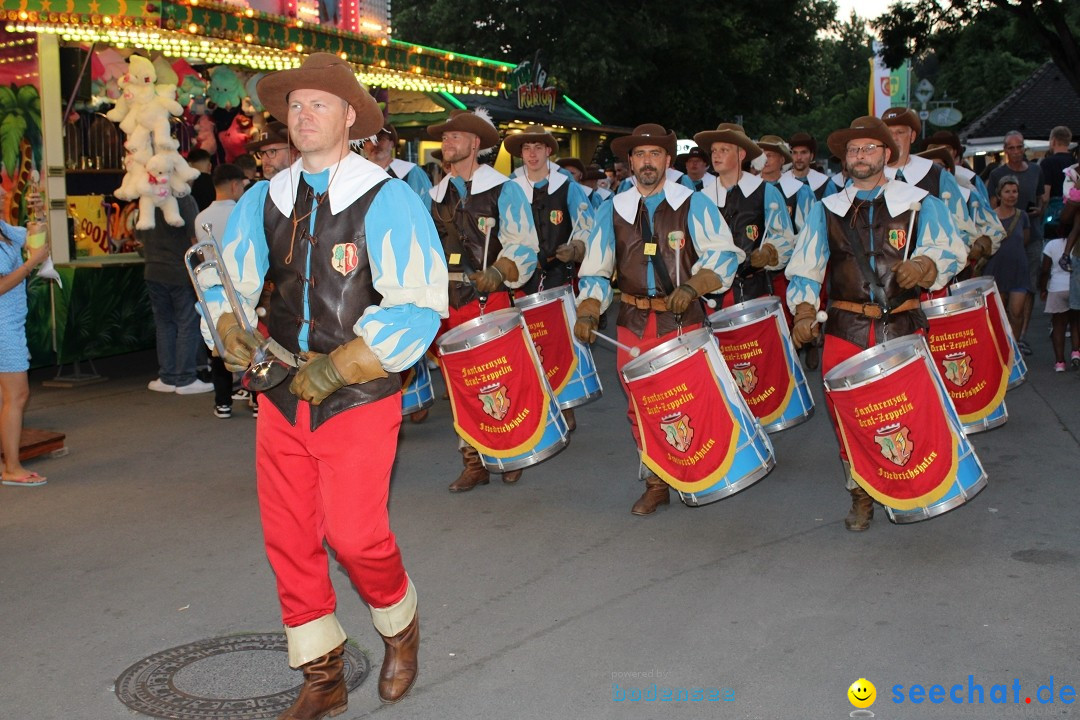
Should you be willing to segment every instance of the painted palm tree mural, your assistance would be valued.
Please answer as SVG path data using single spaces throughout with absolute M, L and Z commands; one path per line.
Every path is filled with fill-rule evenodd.
M 4 217 L 13 223 L 22 224 L 27 218 L 26 196 L 35 189 L 34 176 L 41 163 L 42 141 L 40 96 L 37 87 L 29 84 L 20 85 L 0 85 L 0 165 L 4 185 L 8 190 L 8 206 L 1 209 Z

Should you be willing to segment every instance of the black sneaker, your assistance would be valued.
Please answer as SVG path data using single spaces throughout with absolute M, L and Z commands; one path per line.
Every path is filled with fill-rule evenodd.
M 226 419 L 230 418 L 232 415 L 231 405 L 217 405 L 214 410 L 214 414 L 217 418 Z
M 258 402 L 252 402 L 250 406 L 251 408 L 252 418 L 258 418 Z

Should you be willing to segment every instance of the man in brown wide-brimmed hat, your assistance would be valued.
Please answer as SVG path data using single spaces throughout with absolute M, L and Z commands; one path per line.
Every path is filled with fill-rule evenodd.
M 892 134 L 896 148 L 896 153 L 885 170 L 887 177 L 897 179 L 923 189 L 943 201 L 953 216 L 954 223 L 962 236 L 973 262 L 988 255 L 992 245 L 988 238 L 981 239 L 971 219 L 963 194 L 955 176 L 929 160 L 913 154 L 912 149 L 922 130 L 922 123 L 914 109 L 898 106 L 887 109 L 881 118 Z M 946 294 L 943 287 L 939 295 Z
M 259 98 L 275 117 L 286 119 L 290 140 L 301 156 L 295 163 L 249 189 L 236 206 L 222 240 L 224 264 L 241 296 L 241 309 L 253 323 L 264 280 L 274 284 L 264 320 L 277 357 L 291 366 L 287 380 L 261 394 L 256 438 L 257 490 L 267 556 L 275 573 L 291 666 L 303 670 L 304 682 L 298 698 L 279 720 L 314 720 L 343 713 L 347 705 L 343 652 L 346 635 L 335 614 L 336 603 L 324 542 L 330 545 L 369 608 L 385 649 L 377 690 L 384 703 L 399 701 L 416 679 L 419 632 L 416 591 L 405 570 L 387 515 L 389 484 L 401 419 L 400 372 L 411 366 L 431 341 L 446 310 L 446 271 L 436 230 L 414 191 L 349 149 L 349 140 L 375 135 L 383 124 L 381 109 L 356 79 L 352 67 L 335 55 L 316 52 L 297 68 L 268 74 L 258 83 Z M 218 285 L 207 290 L 210 313 L 225 346 L 220 350 L 229 369 L 245 369 L 266 339 L 238 324 Z
M 763 151 L 745 132 L 742 126 L 734 123 L 721 123 L 716 129 L 697 133 L 693 139 L 711 158 L 718 180 L 701 192 L 718 207 L 731 232 L 734 241 L 744 253 L 745 258 L 728 293 L 720 299 L 724 307 L 774 293 L 773 281 L 788 262 L 794 243 L 794 233 L 783 195 L 777 188 L 743 169 L 744 163 L 760 156 Z
M 819 336 L 818 311 L 822 284 L 827 271 L 830 279 L 825 339 L 821 367 L 823 377 L 838 364 L 885 340 L 926 331 L 928 325 L 919 300 L 920 290 L 941 288 L 961 268 L 967 257 L 966 247 L 957 234 L 953 220 L 943 203 L 922 189 L 888 178 L 884 170 L 896 148 L 890 129 L 877 117 L 866 116 L 829 135 L 828 145 L 833 154 L 844 159 L 850 185 L 813 206 L 786 271 L 789 282 L 786 302 L 795 316 L 791 336 L 797 348 Z M 852 504 L 844 526 L 851 531 L 867 530 L 873 516 L 873 499 L 853 478 L 846 453 L 841 445 L 841 457 Z M 830 395 L 826 394 L 827 405 L 836 426 Z
M 784 174 L 807 184 L 818 201 L 837 189 L 835 184 L 829 185 L 829 176 L 817 170 L 812 166 L 817 154 L 817 146 L 816 139 L 807 132 L 797 132 L 789 137 L 787 141 L 791 155 L 791 169 Z
M 429 136 L 442 141 L 443 159 L 451 164 L 451 171 L 431 192 L 432 200 L 431 211 L 447 258 L 450 272 L 449 294 L 450 312 L 443 329 L 452 329 L 479 316 L 482 312 L 510 308 L 511 294 L 528 282 L 537 265 L 538 240 L 531 204 L 520 186 L 489 165 L 481 163 L 478 156 L 499 146 L 500 136 L 485 109 L 473 111 L 453 110 L 445 122 L 428 127 Z M 461 438 L 459 446 L 465 468 L 448 489 L 452 492 L 466 492 L 490 482 L 490 476 L 476 448 Z M 514 484 L 522 475 L 521 469 L 503 473 L 503 483 Z
M 258 157 L 261 164 L 263 178 L 269 180 L 277 173 L 289 167 L 298 158 L 298 151 L 291 146 L 287 125 L 282 122 L 274 121 L 269 123 L 259 138 L 245 145 L 246 151 Z
M 374 141 L 368 140 L 353 144 L 366 158 L 386 171 L 390 176 L 403 180 L 417 193 L 426 208 L 430 210 L 432 183 L 426 172 L 417 164 L 396 157 L 399 137 L 395 125 L 386 122 L 376 135 Z
M 630 347 L 645 351 L 703 323 L 705 316 L 700 297 L 727 287 L 742 257 L 716 207 L 701 194 L 671 180 L 665 173 L 676 150 L 676 136 L 655 123 L 637 126 L 631 135 L 615 139 L 611 146 L 617 157 L 627 157 L 635 181 L 632 186 L 599 207 L 579 273 L 579 289 L 575 336 L 583 342 L 594 343 L 600 317 L 613 301 L 611 279 L 617 270 L 621 294 L 617 323 L 618 354 L 616 363 L 620 369 L 630 360 Z M 653 472 L 646 479 L 646 489 L 630 510 L 634 515 L 647 515 L 669 502 L 669 485 Z M 626 412 L 636 444 L 641 448 L 635 408 L 631 401 Z

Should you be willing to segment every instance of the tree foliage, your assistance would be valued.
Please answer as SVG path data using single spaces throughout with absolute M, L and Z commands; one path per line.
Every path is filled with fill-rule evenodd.
M 836 24 L 834 0 L 744 0 L 719 3 L 705 0 L 659 4 L 641 1 L 596 0 L 588 3 L 526 3 L 510 0 L 394 0 L 395 36 L 410 41 L 516 63 L 543 49 L 551 76 L 573 97 L 608 124 L 631 126 L 644 122 L 659 122 L 675 129 L 684 137 L 743 115 L 751 135 L 795 128 L 790 119 L 820 115 L 821 122 L 835 122 L 827 105 L 837 102 L 852 106 L 861 92 L 861 108 L 843 118 L 841 126 L 865 111 L 869 48 L 862 26 Z M 822 41 L 817 35 L 824 30 L 833 33 Z M 751 121 L 770 122 L 770 126 L 753 126 Z
M 964 49 L 982 56 L 992 65 L 971 66 L 974 76 L 966 82 L 976 82 L 980 79 L 999 80 L 1003 77 L 991 72 L 1016 71 L 1022 64 L 1013 61 L 1025 59 L 1016 48 L 1041 48 L 1043 58 L 1049 55 L 1076 91 L 1080 95 L 1080 3 L 1075 0 L 915 0 L 893 3 L 888 12 L 873 23 L 885 47 L 882 59 L 891 67 L 898 67 L 906 58 L 916 58 L 930 51 Z M 971 26 L 985 22 L 988 17 L 992 18 L 989 22 L 1013 28 L 1015 43 L 1004 43 L 1001 36 L 978 33 L 976 42 L 987 42 L 986 51 L 1008 52 L 1014 59 L 995 57 L 969 44 L 965 49 L 958 39 Z M 1011 80 L 1015 85 L 1016 75 L 1007 75 Z

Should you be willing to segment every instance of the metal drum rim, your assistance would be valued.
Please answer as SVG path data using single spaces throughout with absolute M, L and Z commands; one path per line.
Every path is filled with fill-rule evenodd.
M 992 288 L 996 289 L 996 282 L 993 278 L 985 277 L 979 277 L 975 278 L 970 278 L 966 280 L 960 281 L 950 286 L 949 291 L 950 296 L 964 296 L 970 294 L 988 294 L 988 290 Z
M 538 306 L 546 304 L 554 300 L 562 298 L 566 296 L 573 297 L 572 287 L 569 285 L 563 285 L 536 292 L 514 300 L 514 306 L 518 309 L 522 311 Z
M 515 308 L 507 308 L 491 312 L 465 322 L 449 331 L 436 341 L 442 354 L 450 354 L 472 349 L 508 333 L 517 325 L 521 325 L 522 313 Z M 492 324 L 492 329 L 470 336 L 468 332 L 488 323 Z
M 757 483 L 769 474 L 776 466 L 775 454 L 767 458 L 767 462 L 756 470 L 737 482 L 726 486 L 716 491 L 702 494 L 698 493 L 686 493 L 679 490 L 680 499 L 684 504 L 693 507 L 698 507 L 727 498 Z M 700 497 L 709 499 L 704 502 L 687 502 L 686 495 L 696 499 Z
M 951 313 L 967 311 L 986 306 L 987 297 L 980 293 L 968 293 L 970 294 L 949 295 L 939 298 L 923 301 L 921 305 L 921 309 L 928 319 L 948 316 Z
M 735 304 L 728 308 L 719 310 L 708 316 L 709 323 L 715 328 L 729 329 L 761 320 L 773 315 L 778 310 L 782 315 L 782 305 L 779 298 L 772 296 L 765 296 Z
M 889 520 L 895 524 L 908 524 L 932 519 L 964 505 L 975 497 L 986 487 L 988 476 L 984 468 L 978 480 L 967 488 L 961 487 L 961 493 L 948 501 L 925 508 L 919 513 L 911 511 L 903 511 L 885 506 Z
M 702 327 L 678 336 L 644 352 L 637 358 L 633 359 L 624 365 L 621 372 L 623 376 L 628 382 L 639 379 L 688 358 L 700 349 L 707 347 L 709 342 L 716 343 L 709 329 Z M 680 350 L 682 351 L 678 357 L 655 368 L 654 362 Z
M 519 458 L 503 464 L 491 464 L 483 463 L 486 469 L 497 473 L 506 472 L 527 468 L 538 464 L 556 455 L 568 446 L 570 442 L 569 430 L 564 434 L 560 434 L 560 438 L 542 451 Z M 492 457 L 481 454 L 481 461 L 485 457 Z
M 867 349 L 835 366 L 827 373 L 823 380 L 827 390 L 840 390 L 852 388 L 888 370 L 896 369 L 921 356 L 927 357 L 921 350 L 927 346 L 921 335 L 914 334 L 892 339 Z M 882 357 L 880 362 L 866 365 L 872 358 L 876 359 L 880 356 L 886 356 L 896 352 L 895 357 Z M 901 348 L 906 352 L 897 352 Z M 866 354 L 865 358 L 859 357 Z
M 560 410 L 572 409 L 588 403 L 602 396 L 602 388 L 591 393 L 563 402 L 556 402 Z

